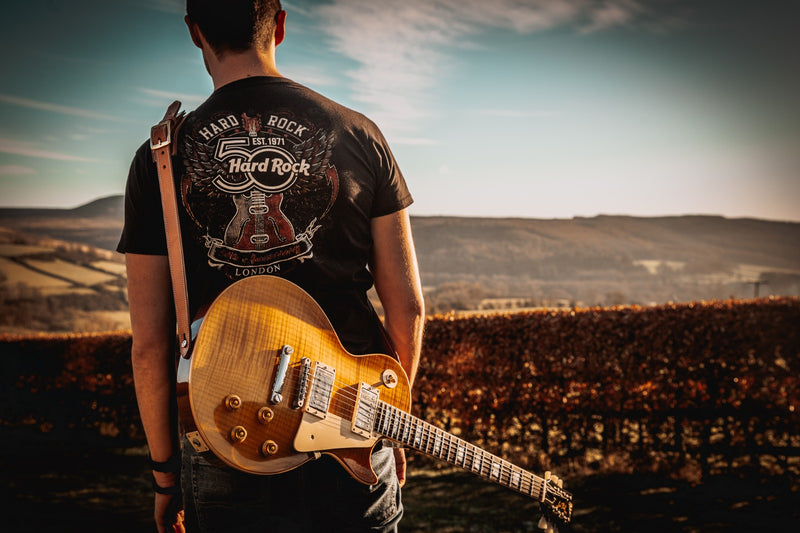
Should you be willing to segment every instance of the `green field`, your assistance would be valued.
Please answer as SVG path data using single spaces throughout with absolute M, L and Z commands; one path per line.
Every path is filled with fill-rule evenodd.
M 0 227 L 0 249 L 0 298 L 6 311 L 0 319 L 0 333 L 27 333 L 39 331 L 65 332 L 74 331 L 107 331 L 125 329 L 130 327 L 125 289 L 125 266 L 122 256 L 106 250 L 95 249 L 87 245 L 48 240 L 42 241 Z
M 35 270 L 44 272 L 52 276 L 60 278 L 65 278 L 77 285 L 90 286 L 102 284 L 117 279 L 119 276 L 114 275 L 65 261 L 60 259 L 52 260 L 45 260 L 29 259 L 24 262 Z
M 10 287 L 22 285 L 41 291 L 45 295 L 70 293 L 74 288 L 73 284 L 69 282 L 43 273 L 37 272 L 20 263 L 11 260 L 6 257 L 0 257 L 0 272 L 4 277 L 3 285 Z

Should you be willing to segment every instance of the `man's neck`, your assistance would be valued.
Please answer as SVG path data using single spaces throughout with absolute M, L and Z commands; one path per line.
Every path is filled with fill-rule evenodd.
M 252 49 L 247 51 L 238 53 L 228 52 L 224 54 L 219 58 L 212 53 L 204 56 L 207 68 L 212 78 L 215 90 L 227 84 L 240 79 L 258 76 L 281 76 L 276 66 L 274 56 L 274 49 L 261 52 Z

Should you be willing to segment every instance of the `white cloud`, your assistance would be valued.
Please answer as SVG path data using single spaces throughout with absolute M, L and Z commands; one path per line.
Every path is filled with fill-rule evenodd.
M 335 0 L 317 8 L 321 29 L 328 34 L 333 50 L 356 62 L 357 66 L 346 73 L 350 79 L 353 100 L 364 106 L 366 112 L 386 131 L 409 132 L 432 111 L 426 97 L 442 75 L 446 75 L 450 47 L 468 48 L 480 45 L 481 34 L 488 28 L 530 33 L 568 25 L 585 34 L 621 25 L 630 25 L 648 13 L 638 0 L 495 0 L 490 3 L 483 0 Z
M 469 21 L 472 30 L 478 30 L 484 25 L 499 28 L 511 29 L 520 33 L 528 33 L 546 30 L 575 20 L 592 2 L 588 0 L 497 0 L 490 4 L 480 0 L 444 0 L 453 16 Z
M 477 111 L 480 115 L 499 118 L 522 119 L 526 119 L 548 117 L 560 115 L 562 113 L 550 110 L 528 110 L 506 109 L 485 109 Z
M 281 66 L 280 70 L 283 75 L 293 80 L 308 86 L 330 86 L 335 84 L 336 80 L 323 72 L 308 65 L 295 64 L 293 65 Z
M 46 159 L 79 162 L 98 162 L 97 159 L 88 158 L 71 154 L 66 154 L 52 151 L 24 142 L 10 139 L 0 138 L 0 152 L 5 153 L 24 156 L 39 159 Z
M 178 100 L 182 103 L 184 107 L 195 107 L 201 104 L 209 95 L 205 95 L 182 93 L 146 88 L 139 88 L 138 90 L 145 95 L 152 98 L 146 101 L 147 104 L 154 106 L 163 107 L 169 104 L 174 100 Z
M 303 15 L 307 16 L 311 14 L 310 10 L 305 7 L 298 5 L 293 2 L 282 1 L 281 4 L 283 9 L 289 12 L 296 12 Z
M 0 176 L 13 176 L 32 175 L 36 173 L 33 168 L 16 165 L 0 165 Z
M 392 145 L 426 146 L 436 145 L 438 141 L 428 138 L 418 137 L 414 137 L 392 136 L 390 140 Z
M 588 16 L 589 20 L 581 29 L 582 32 L 587 33 L 599 31 L 616 26 L 626 26 L 632 23 L 641 15 L 646 13 L 645 8 L 634 0 L 613 0 L 604 2 L 593 8 L 589 11 Z
M 28 108 L 86 118 L 104 120 L 119 122 L 123 122 L 124 120 L 115 116 L 102 113 L 87 109 L 39 101 L 2 94 L 0 94 L 0 102 Z

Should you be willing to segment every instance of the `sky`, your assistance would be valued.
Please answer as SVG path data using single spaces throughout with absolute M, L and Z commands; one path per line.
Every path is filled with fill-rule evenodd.
M 280 73 L 372 118 L 385 134 L 415 199 L 411 215 L 548 218 L 605 215 L 659 216 L 703 214 L 800 222 L 800 32 L 796 31 L 800 5 L 797 0 L 291 0 L 283 3 L 287 13 L 287 39 L 276 51 Z M 208 97 L 213 87 L 183 22 L 184 2 L 179 0 L 30 0 L 1 8 L 0 31 L 0 207 L 75 207 L 101 197 L 122 194 L 132 155 L 172 100 L 179 99 L 189 111 Z

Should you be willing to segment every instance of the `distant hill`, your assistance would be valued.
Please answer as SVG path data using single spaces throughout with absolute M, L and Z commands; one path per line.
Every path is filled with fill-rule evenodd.
M 114 250 L 119 239 L 124 217 L 124 202 L 122 196 L 112 196 L 99 199 L 78 207 L 70 209 L 42 208 L 0 208 L 0 225 L 37 237 L 45 237 L 87 244 L 99 248 Z
M 476 272 L 516 275 L 534 272 L 547 276 L 548 266 L 572 269 L 618 267 L 626 261 L 647 260 L 676 261 L 697 265 L 715 262 L 730 264 L 743 263 L 790 269 L 800 269 L 800 224 L 749 219 L 730 219 L 712 216 L 693 216 L 646 218 L 619 216 L 600 216 L 589 218 L 543 220 L 537 219 L 494 219 L 431 217 L 416 217 L 414 221 L 415 239 L 422 261 L 433 271 Z M 551 273 L 557 278 L 561 271 Z
M 100 198 L 74 208 L 47 208 L 25 207 L 20 208 L 8 207 L 0 207 L 0 219 L 28 219 L 54 217 L 67 217 L 72 218 L 91 217 L 113 218 L 121 220 L 124 212 L 124 198 L 120 194 L 108 197 Z
M 438 217 L 412 217 L 416 246 L 430 310 L 436 312 L 454 309 L 493 309 L 526 306 L 578 306 L 657 303 L 771 295 L 800 296 L 800 223 L 704 216 L 647 217 L 601 216 L 586 218 L 554 219 Z M 0 225 L 31 238 L 55 238 L 113 251 L 117 243 L 123 222 L 123 197 L 102 198 L 74 209 L 0 209 Z
M 588 218 L 558 219 L 504 219 L 440 217 L 417 217 L 413 219 L 414 234 L 424 282 L 440 290 L 443 284 L 461 293 L 458 299 L 465 300 L 465 293 L 473 292 L 472 300 L 483 295 L 483 307 L 503 306 L 503 297 L 526 297 L 535 305 L 606 305 L 632 303 L 641 304 L 761 296 L 771 293 L 796 297 L 800 292 L 800 224 L 752 219 L 732 219 L 716 216 L 682 216 L 649 218 L 622 216 L 599 216 Z
M 96 217 L 109 218 L 120 221 L 123 220 L 124 212 L 124 198 L 121 196 L 112 196 L 98 199 L 73 209 L 68 210 L 69 216 L 76 217 Z

